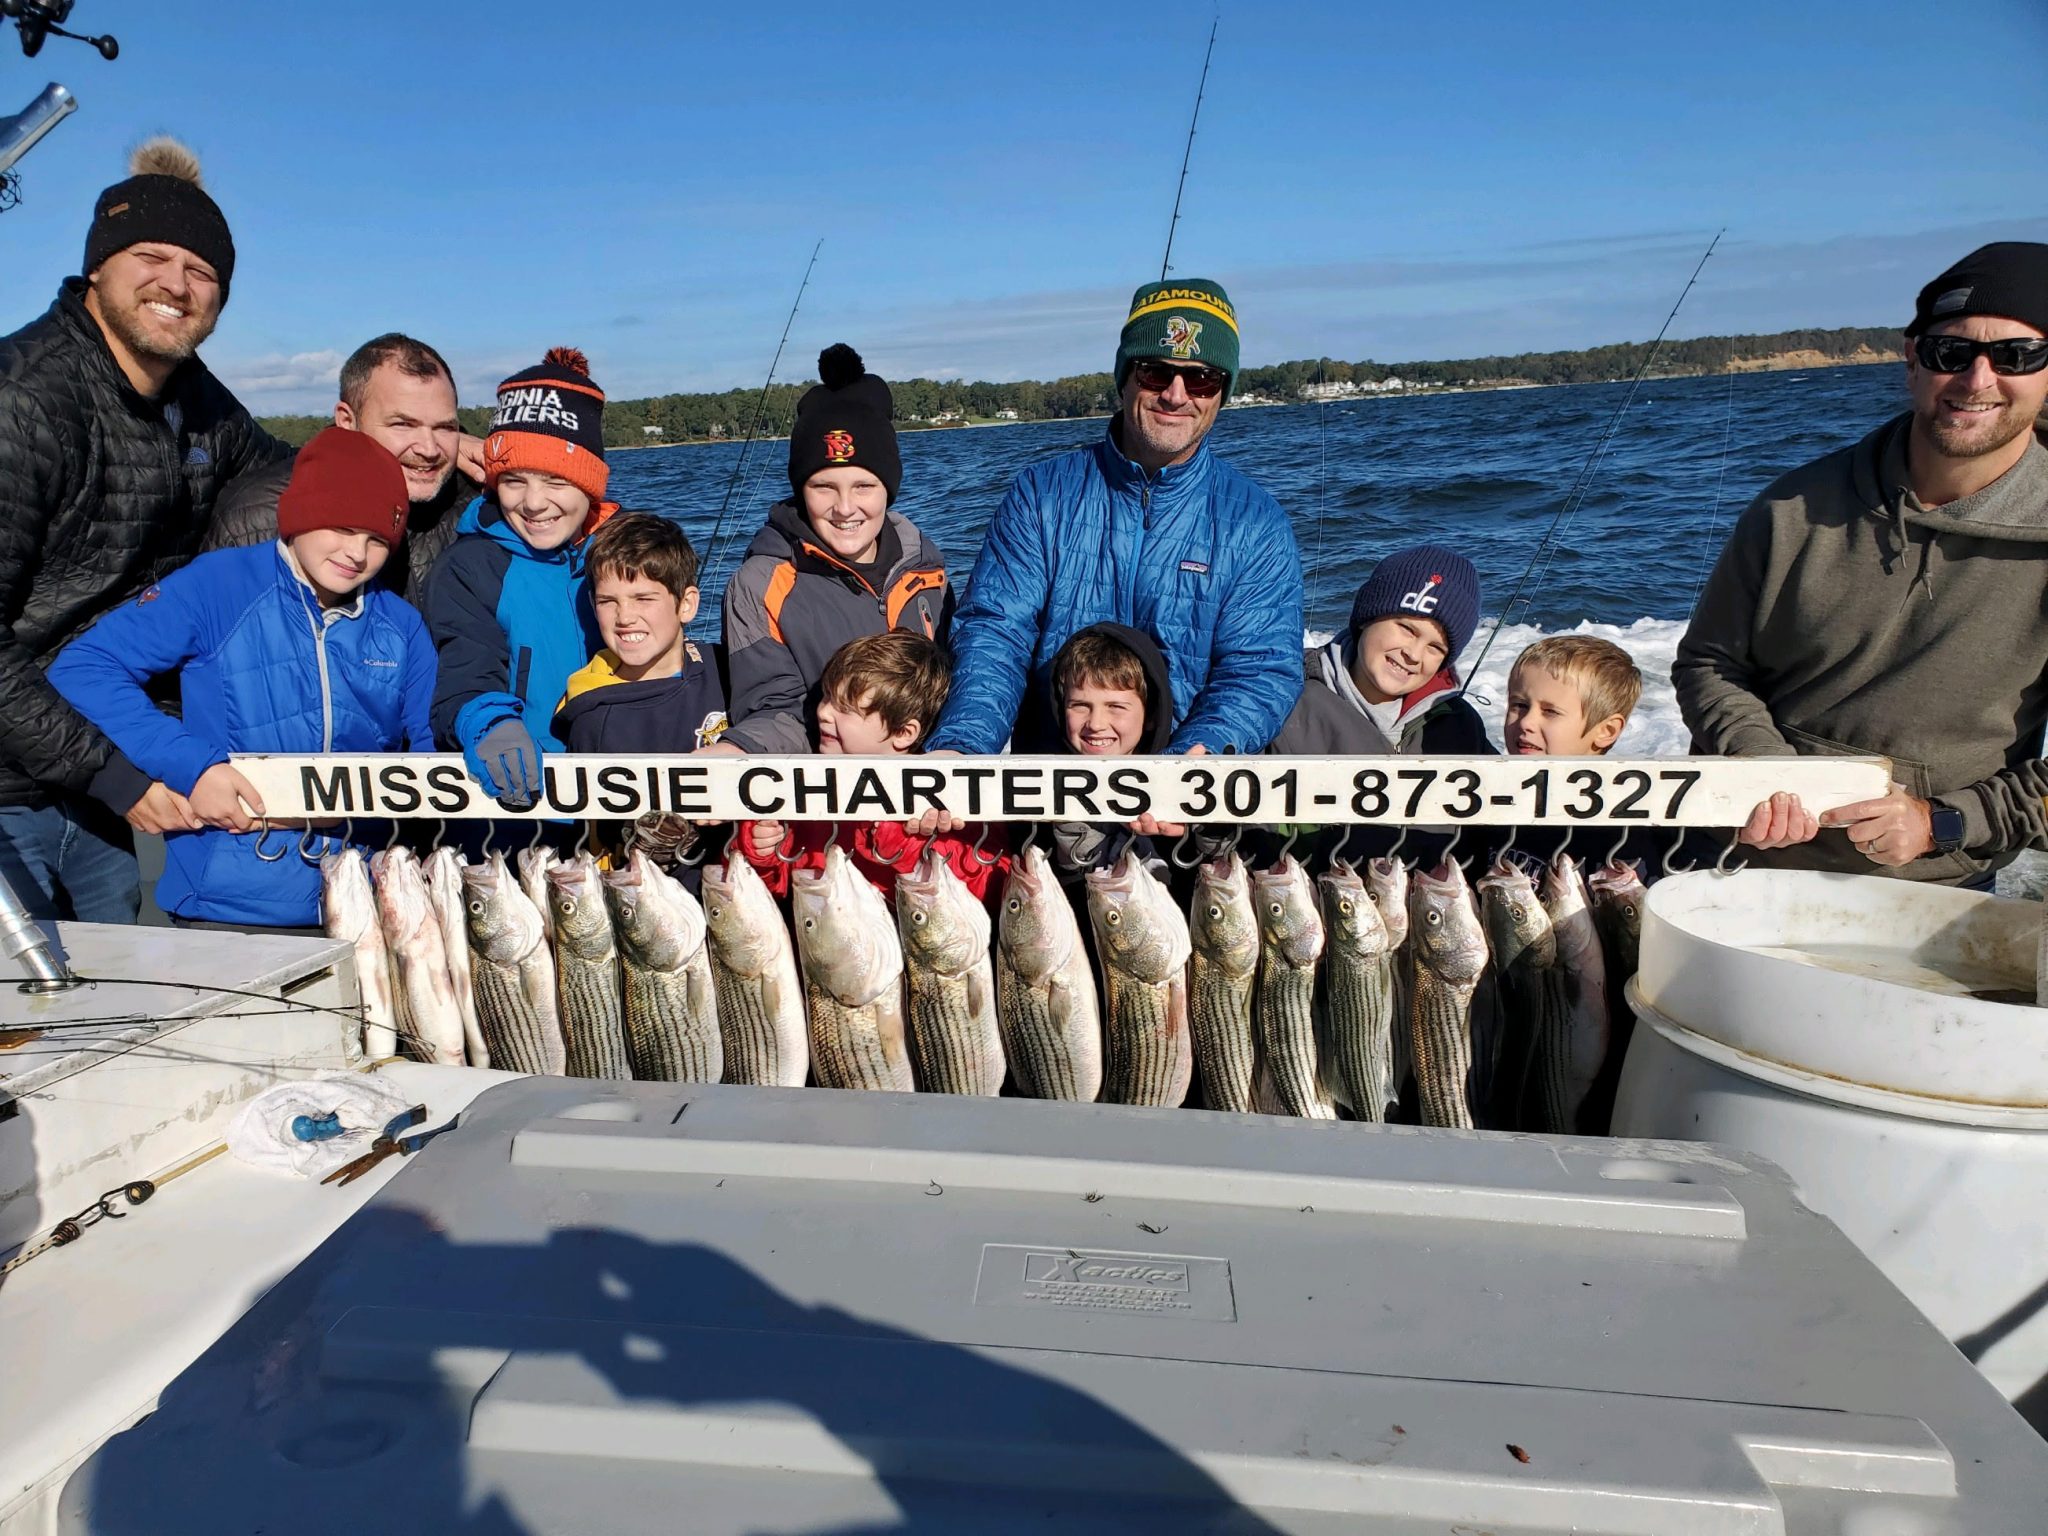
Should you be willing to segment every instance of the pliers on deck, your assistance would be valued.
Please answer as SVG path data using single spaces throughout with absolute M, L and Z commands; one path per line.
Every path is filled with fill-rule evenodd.
M 422 1122 L 426 1117 L 425 1105 L 416 1105 L 389 1122 L 367 1151 L 324 1177 L 322 1183 L 344 1186 L 365 1175 L 391 1157 L 410 1155 L 431 1140 L 453 1127 L 454 1122 L 412 1135 L 400 1135 L 403 1131 Z

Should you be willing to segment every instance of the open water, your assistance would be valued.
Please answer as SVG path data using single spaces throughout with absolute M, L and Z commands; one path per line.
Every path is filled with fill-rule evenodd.
M 1501 614 L 1549 526 L 1585 475 L 1584 491 L 1483 664 L 1473 667 L 1489 621 L 1464 664 L 1496 736 L 1505 665 L 1536 633 L 1586 629 L 1620 641 L 1644 670 L 1646 696 L 1619 749 L 1639 755 L 1683 754 L 1687 743 L 1667 683 L 1671 656 L 1704 576 L 1741 507 L 1781 472 L 1855 440 L 1905 406 L 1903 369 L 1875 366 L 1643 382 L 1619 423 L 1614 419 L 1631 386 L 1617 383 L 1225 410 L 1214 432 L 1215 448 L 1275 494 L 1293 518 L 1304 562 L 1310 634 L 1321 635 L 1342 622 L 1354 591 L 1380 555 L 1407 542 L 1439 540 L 1467 552 L 1479 568 L 1488 620 Z M 1106 423 L 1093 420 L 903 433 L 902 510 L 939 544 L 963 586 L 987 524 L 1015 473 L 1031 462 L 1095 442 Z M 704 578 L 706 635 L 715 635 L 717 597 L 769 505 L 788 492 L 784 442 L 752 444 L 720 532 L 718 515 L 742 452 L 738 445 L 688 446 L 615 455 L 611 494 L 623 504 L 679 517 L 702 555 L 717 556 Z M 1613 431 L 1587 476 L 1589 461 L 1612 423 Z

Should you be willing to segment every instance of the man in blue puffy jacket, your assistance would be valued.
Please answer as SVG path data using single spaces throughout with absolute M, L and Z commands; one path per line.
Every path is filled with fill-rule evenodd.
M 1240 341 L 1234 312 L 1221 286 L 1200 279 L 1141 285 L 1134 296 L 1115 362 L 1121 405 L 1102 442 L 1026 469 L 1013 484 L 990 527 L 953 629 L 954 686 L 929 748 L 991 754 L 1013 739 L 1016 751 L 1056 751 L 1061 735 L 1045 707 L 1052 659 L 1071 634 L 1099 622 L 1126 624 L 1154 636 L 1166 657 L 1171 688 L 1171 752 L 1257 752 L 1273 738 L 1302 690 L 1302 571 L 1293 530 L 1275 498 L 1211 452 L 1206 440 L 1237 373 Z

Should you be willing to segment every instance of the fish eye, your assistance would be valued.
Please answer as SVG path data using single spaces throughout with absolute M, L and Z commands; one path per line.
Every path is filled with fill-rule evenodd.
M 1352 901 L 1348 899 L 1344 899 L 1339 902 L 1339 910 L 1340 914 L 1347 917 L 1353 914 L 1354 909 Z
M 1213 904 L 1208 907 L 1207 912 L 1208 917 L 1213 921 L 1220 920 L 1223 915 L 1223 908 L 1218 904 Z
M 1441 923 L 1441 914 L 1436 911 L 1432 910 L 1426 913 L 1425 921 L 1430 925 L 1435 926 Z
M 911 913 L 913 923 L 919 926 L 925 925 L 927 921 L 927 914 L 921 910 L 916 910 Z
M 813 931 L 816 926 L 815 920 L 809 917 L 803 918 L 803 926 L 806 931 Z
M 1119 911 L 1112 909 L 1105 914 L 1105 922 L 1110 926 L 1117 926 L 1121 920 L 1121 914 Z
M 1006 908 L 1009 912 L 1014 913 L 1021 911 L 1022 903 L 1018 898 L 1013 897 L 1006 904 Z
M 1273 916 L 1278 917 L 1282 915 L 1284 911 L 1284 904 L 1278 901 L 1269 904 L 1269 913 Z
M 468 910 L 473 914 L 481 915 L 485 910 L 485 903 L 481 900 L 473 900 L 468 905 Z

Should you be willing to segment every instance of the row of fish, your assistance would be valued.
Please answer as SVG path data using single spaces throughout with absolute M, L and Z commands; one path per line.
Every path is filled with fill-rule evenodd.
M 640 853 L 620 870 L 530 849 L 514 880 L 502 855 L 471 865 L 444 848 L 422 863 L 404 849 L 325 860 L 327 930 L 356 947 L 369 1052 L 540 1073 L 995 1095 L 1005 1088 L 1040 1098 L 1177 1106 L 1194 1094 L 1210 1109 L 1380 1121 L 1396 1110 L 1412 1077 L 1417 1117 L 1432 1125 L 1572 1130 L 1607 1061 L 1612 1034 L 1607 952 L 1632 971 L 1642 889 L 1631 867 L 1612 865 L 1587 883 L 1562 855 L 1535 880 L 1503 858 L 1471 890 L 1455 862 L 1412 875 L 1396 861 L 1337 865 L 1313 880 L 1291 857 L 1253 873 L 1233 852 L 1200 867 L 1187 911 L 1134 854 L 1086 877 L 1086 908 L 1100 980 L 1078 917 L 1042 850 L 1028 845 L 1013 862 L 994 922 L 942 858 L 929 854 L 897 883 L 895 910 L 835 847 L 820 868 L 792 871 L 789 922 L 743 857 L 705 868 L 701 900 Z

